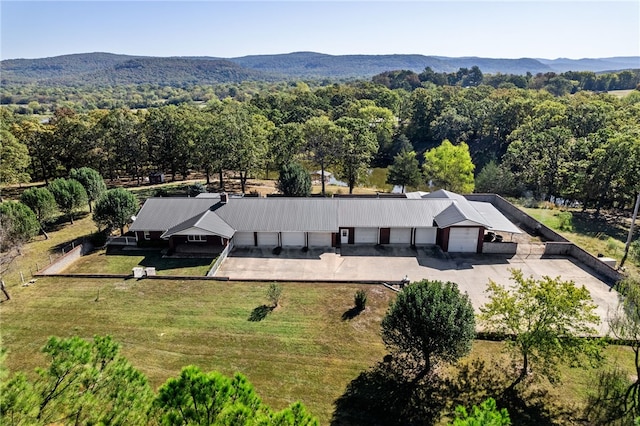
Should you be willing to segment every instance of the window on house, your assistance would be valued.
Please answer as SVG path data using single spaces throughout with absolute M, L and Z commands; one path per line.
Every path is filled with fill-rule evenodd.
M 206 242 L 207 237 L 204 235 L 188 235 L 188 241 L 193 242 Z
M 144 231 L 144 237 L 143 235 L 144 240 L 150 240 L 150 232 L 148 231 Z

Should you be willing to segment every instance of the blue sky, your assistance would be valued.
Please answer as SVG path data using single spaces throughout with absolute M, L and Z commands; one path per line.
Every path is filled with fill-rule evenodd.
M 117 1 L 0 1 L 1 29 L 0 55 L 2 59 L 47 57 L 73 53 L 100 52 L 155 56 L 199 56 L 232 57 L 256 54 L 270 54 L 311 51 L 337 55 L 348 54 L 416 54 L 450 56 L 476 56 L 502 58 L 532 57 L 554 59 L 559 57 L 578 58 L 640 55 L 640 1 L 481 1 L 308 1 Z

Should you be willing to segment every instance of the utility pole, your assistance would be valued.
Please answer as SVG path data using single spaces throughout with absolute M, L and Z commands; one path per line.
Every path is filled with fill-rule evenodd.
M 635 222 L 637 218 L 640 205 L 640 193 L 639 193 L 635 204 L 634 211 L 630 228 L 625 248 L 624 255 L 622 259 L 620 264 L 620 268 L 622 268 L 626 260 L 628 253 L 632 240 Z

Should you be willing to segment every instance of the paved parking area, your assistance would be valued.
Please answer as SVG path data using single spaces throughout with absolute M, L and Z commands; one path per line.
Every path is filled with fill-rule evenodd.
M 358 280 L 371 281 L 400 281 L 405 275 L 412 281 L 427 279 L 456 282 L 461 290 L 468 293 L 476 310 L 488 300 L 484 292 L 489 279 L 503 285 L 510 285 L 510 269 L 521 269 L 526 276 L 533 275 L 536 279 L 545 276 L 561 276 L 563 280 L 571 280 L 580 285 L 585 285 L 598 307 L 598 315 L 604 320 L 600 330 L 605 332 L 607 313 L 616 309 L 618 302 L 617 293 L 595 275 L 592 271 L 570 258 L 561 257 L 517 256 L 443 254 L 429 248 L 412 249 L 411 248 L 377 247 L 350 247 L 328 251 L 314 249 L 304 252 L 299 249 L 284 249 L 276 256 L 271 250 L 259 248 L 235 249 L 223 263 L 215 275 L 239 280 L 342 281 Z

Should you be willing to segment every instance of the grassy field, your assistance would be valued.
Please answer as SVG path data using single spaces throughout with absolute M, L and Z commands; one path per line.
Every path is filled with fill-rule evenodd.
M 131 273 L 133 267 L 139 266 L 146 267 L 155 267 L 158 275 L 171 275 L 178 276 L 182 275 L 193 276 L 205 276 L 215 259 L 215 257 L 205 258 L 162 258 L 162 254 L 158 251 L 132 251 L 125 254 L 111 254 L 107 255 L 104 250 L 100 250 L 83 257 L 64 271 L 66 273 L 82 273 L 127 274 Z
M 269 313 L 260 321 L 255 321 L 256 314 L 267 301 L 265 297 L 267 283 L 244 283 L 180 281 L 45 278 L 29 287 L 14 289 L 12 301 L 1 304 L 3 342 L 9 350 L 7 365 L 11 371 L 19 370 L 32 373 L 35 367 L 45 365 L 40 350 L 50 335 L 66 337 L 76 335 L 88 339 L 97 334 L 109 334 L 122 344 L 124 355 L 149 377 L 154 389 L 185 366 L 193 363 L 205 370 L 218 370 L 228 374 L 238 371 L 246 374 L 266 403 L 280 409 L 299 398 L 325 425 L 330 422 L 334 402 L 360 372 L 380 361 L 385 351 L 379 335 L 380 322 L 394 294 L 382 286 L 301 284 L 295 283 L 283 284 L 283 300 L 281 306 Z M 568 404 L 580 403 L 593 383 L 594 371 L 565 368 L 563 386 L 550 389 L 555 400 Z M 345 321 L 341 316 L 353 306 L 353 295 L 359 287 L 369 291 L 367 309 L 353 320 Z M 503 347 L 501 343 L 477 341 L 471 356 L 488 360 L 495 359 Z M 609 363 L 631 368 L 633 357 L 627 347 L 610 347 L 607 351 Z
M 283 303 L 261 321 L 249 321 L 253 313 L 266 303 L 266 283 L 244 283 L 142 280 L 99 280 L 49 278 L 38 280 L 36 285 L 14 289 L 11 301 L 1 305 L 3 341 L 9 351 L 7 363 L 10 370 L 32 372 L 35 367 L 44 364 L 40 349 L 50 335 L 91 337 L 97 334 L 109 334 L 122 344 L 124 355 L 148 376 L 155 388 L 186 365 L 195 364 L 206 370 L 218 370 L 228 374 L 238 371 L 245 373 L 267 403 L 279 409 L 300 398 L 326 425 L 332 413 L 332 403 L 344 390 L 346 384 L 362 370 L 380 360 L 385 353 L 379 334 L 379 324 L 392 297 L 390 290 L 377 286 L 367 286 L 369 297 L 366 311 L 352 320 L 343 322 L 342 315 L 353 306 L 353 296 L 358 286 L 338 285 L 283 284 Z

